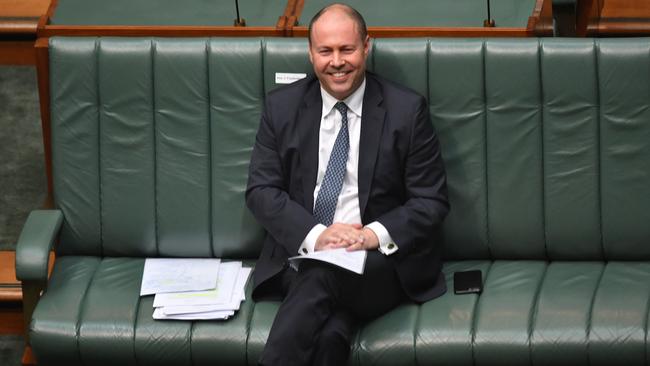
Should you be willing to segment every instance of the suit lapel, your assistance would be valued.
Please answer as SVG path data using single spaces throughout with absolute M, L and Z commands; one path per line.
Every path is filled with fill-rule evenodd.
M 368 202 L 371 185 L 374 174 L 375 165 L 385 119 L 385 109 L 381 106 L 382 98 L 380 86 L 374 78 L 367 76 L 366 89 L 364 96 L 361 125 L 359 155 L 359 162 L 358 183 L 360 212 L 363 222 L 364 213 Z
M 322 99 L 320 93 L 319 82 L 312 83 L 304 97 L 302 105 L 298 112 L 297 119 L 297 126 L 299 138 L 300 167 L 302 175 L 302 182 L 303 186 L 305 207 L 309 212 L 313 212 L 313 194 L 315 187 L 317 175 L 320 122 L 322 110 Z

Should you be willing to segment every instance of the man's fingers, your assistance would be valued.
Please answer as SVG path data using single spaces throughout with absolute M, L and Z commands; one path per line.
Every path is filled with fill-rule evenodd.
M 361 250 L 363 249 L 363 245 L 362 243 L 359 243 L 351 245 L 346 248 L 346 251 L 350 252 L 354 251 Z

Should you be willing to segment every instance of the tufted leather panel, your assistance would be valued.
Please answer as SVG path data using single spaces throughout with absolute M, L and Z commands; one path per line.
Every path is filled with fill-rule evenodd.
M 650 99 L 650 71 L 647 66 L 650 52 L 650 44 L 636 39 L 627 39 L 616 42 L 612 40 L 602 40 L 598 46 L 598 87 L 600 99 L 599 117 L 600 121 L 600 181 L 601 197 L 602 237 L 605 258 L 620 258 L 630 260 L 648 259 L 650 252 L 648 241 L 650 234 L 650 211 L 646 209 L 650 204 L 650 159 L 650 146 L 648 142 L 650 138 L 650 109 L 647 104 Z

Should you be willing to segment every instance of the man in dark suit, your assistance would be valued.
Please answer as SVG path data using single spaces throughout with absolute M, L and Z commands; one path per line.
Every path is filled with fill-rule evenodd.
M 363 17 L 349 6 L 334 3 L 317 13 L 310 24 L 309 53 L 315 75 L 268 93 L 251 160 L 249 180 L 246 195 L 248 208 L 268 232 L 254 275 L 254 299 L 283 299 L 259 364 L 266 365 L 332 365 L 346 363 L 349 356 L 351 338 L 359 322 L 375 318 L 405 301 L 423 302 L 441 295 L 446 289 L 441 270 L 441 249 L 434 233 L 449 210 L 444 169 L 437 138 L 432 127 L 425 98 L 403 87 L 365 71 L 370 42 Z M 364 274 L 360 275 L 330 264 L 313 260 L 302 261 L 298 271 L 288 265 L 287 258 L 316 251 L 342 248 L 367 251 Z

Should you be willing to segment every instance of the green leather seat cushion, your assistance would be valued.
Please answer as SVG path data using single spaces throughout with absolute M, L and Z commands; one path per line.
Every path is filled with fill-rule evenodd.
M 405 304 L 362 327 L 355 338 L 350 365 L 475 364 L 549 364 L 559 362 L 611 364 L 622 357 L 632 363 L 643 364 L 645 356 L 646 322 L 650 297 L 650 263 L 598 262 L 489 261 L 459 261 L 446 263 L 444 270 L 449 288 L 453 290 L 453 272 L 479 268 L 483 273 L 485 287 L 482 295 L 455 295 L 451 290 L 440 298 L 422 305 Z M 65 256 L 58 259 L 48 289 L 35 311 L 31 331 L 34 348 L 48 355 L 41 364 L 70 364 L 115 365 L 156 364 L 179 365 L 202 364 L 255 364 L 263 347 L 279 303 L 245 301 L 236 316 L 228 321 L 152 321 L 152 296 L 140 297 L 139 290 L 144 260 L 140 258 L 105 258 Z

